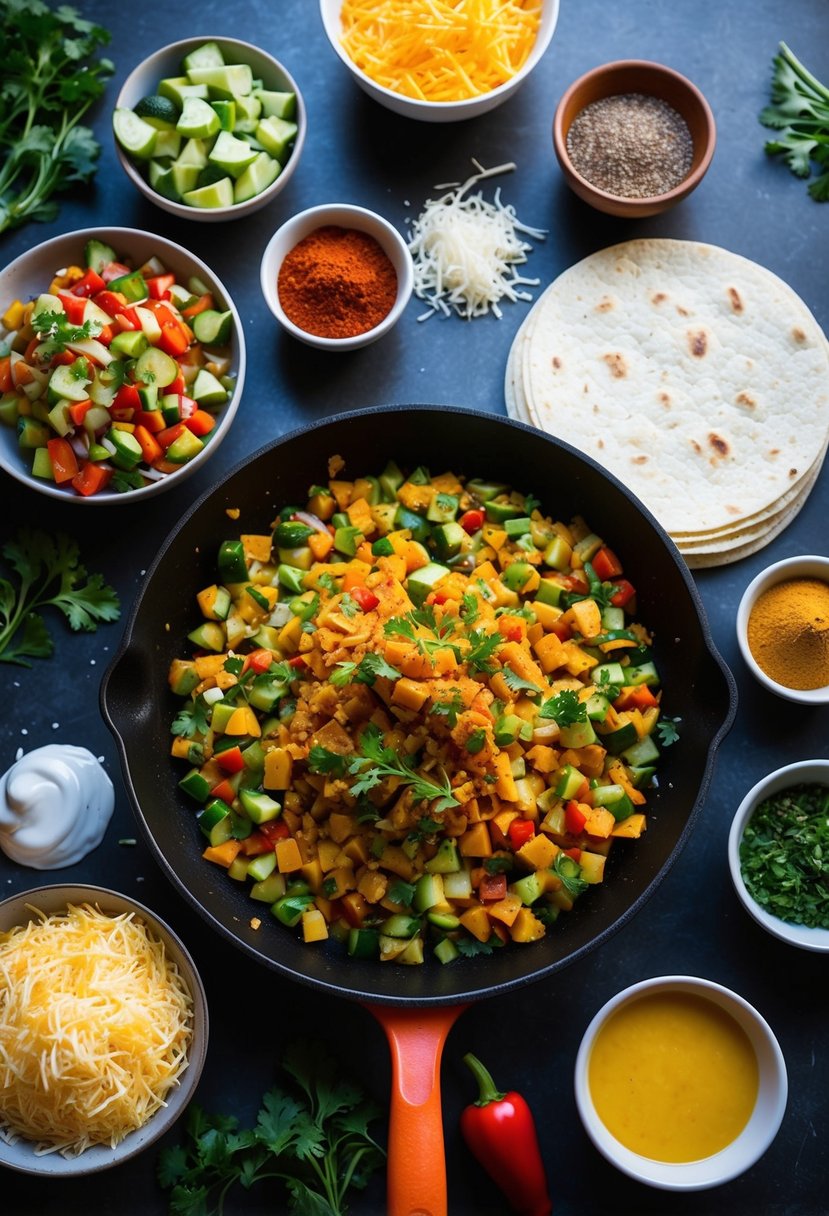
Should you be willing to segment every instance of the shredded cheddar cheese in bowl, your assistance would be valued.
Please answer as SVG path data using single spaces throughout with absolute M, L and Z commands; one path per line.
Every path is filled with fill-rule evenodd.
M 93 1145 L 115 1146 L 162 1107 L 187 1065 L 193 1030 L 193 999 L 185 980 L 160 941 L 132 911 L 109 917 L 90 904 L 69 905 L 65 911 L 48 915 L 40 911 L 27 923 L 0 934 L 0 1137 L 9 1142 L 19 1135 L 37 1143 L 37 1154 L 57 1152 L 72 1158 Z
M 542 7 L 541 0 L 344 0 L 341 11 L 343 34 L 342 45 L 357 67 L 379 86 L 421 101 L 451 103 L 479 96 L 500 87 L 519 72 L 532 51 L 540 26 Z

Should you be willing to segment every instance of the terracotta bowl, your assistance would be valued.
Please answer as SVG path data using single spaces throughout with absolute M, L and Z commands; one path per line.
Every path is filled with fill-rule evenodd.
M 565 92 L 556 109 L 553 127 L 553 139 L 556 156 L 569 186 L 583 200 L 598 210 L 616 216 L 635 218 L 650 216 L 668 209 L 686 197 L 699 185 L 711 162 L 716 142 L 716 125 L 710 106 L 695 85 L 675 70 L 657 63 L 639 60 L 622 60 L 598 66 L 577 79 Z M 587 105 L 611 96 L 637 93 L 662 99 L 685 119 L 693 142 L 692 162 L 687 176 L 674 189 L 659 195 L 640 198 L 628 198 L 612 194 L 594 185 L 576 170 L 567 151 L 567 136 L 572 122 Z

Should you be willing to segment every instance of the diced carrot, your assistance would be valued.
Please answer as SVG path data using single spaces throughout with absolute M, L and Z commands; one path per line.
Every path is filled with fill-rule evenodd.
M 141 447 L 143 458 L 147 464 L 151 464 L 162 457 L 163 453 L 162 446 L 151 432 L 145 427 L 141 425 L 136 425 L 134 435 Z
M 316 532 L 308 538 L 308 545 L 315 560 L 322 562 L 331 551 L 334 543 L 333 538 L 329 534 L 325 534 L 321 532 Z
M 165 423 L 161 409 L 149 411 L 138 410 L 133 416 L 133 420 L 137 426 L 142 426 L 148 431 L 153 434 L 157 434 L 165 429 Z
M 206 310 L 214 308 L 214 301 L 211 293 L 205 293 L 193 304 L 182 310 L 182 316 L 186 318 L 191 318 Z
M 177 321 L 173 323 L 162 325 L 162 331 L 158 346 L 166 353 L 174 358 L 179 356 L 185 352 L 189 345 L 189 340 L 183 328 Z
M 198 436 L 203 436 L 210 433 L 216 426 L 216 421 L 214 417 L 205 410 L 197 409 L 186 419 L 186 426 L 192 433 Z
M 11 371 L 11 361 L 10 356 L 6 356 L 0 360 L 0 393 L 4 394 L 11 391 L 13 387 Z
M 69 415 L 73 423 L 78 427 L 82 424 L 87 412 L 91 409 L 93 404 L 91 400 L 87 399 L 83 401 L 72 403 L 69 407 Z
M 57 484 L 62 484 L 73 479 L 79 472 L 77 457 L 70 443 L 64 438 L 58 437 L 47 441 L 47 448 L 52 465 L 54 479 Z

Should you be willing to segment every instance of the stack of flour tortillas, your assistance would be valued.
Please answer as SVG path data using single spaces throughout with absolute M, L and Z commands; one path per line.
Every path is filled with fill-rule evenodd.
M 829 438 L 829 343 L 806 305 L 784 282 L 757 264 L 718 247 L 689 241 L 641 238 L 590 255 L 563 273 L 539 298 L 519 330 L 509 355 L 505 389 L 508 412 L 587 453 L 630 488 L 659 520 L 691 566 L 717 565 L 737 560 L 768 544 L 799 512 L 820 471 Z

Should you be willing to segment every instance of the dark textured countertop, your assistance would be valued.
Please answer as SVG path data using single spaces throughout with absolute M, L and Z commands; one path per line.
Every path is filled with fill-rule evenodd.
M 303 89 L 309 112 L 308 140 L 296 175 L 272 205 L 237 225 L 180 222 L 135 193 L 114 157 L 106 105 L 91 119 L 104 148 L 95 183 L 63 201 L 58 220 L 0 237 L 2 264 L 48 236 L 96 224 L 140 227 L 173 238 L 205 259 L 228 286 L 244 320 L 249 362 L 243 402 L 231 433 L 211 463 L 184 485 L 141 506 L 106 511 L 62 508 L 1 475 L 2 540 L 22 521 L 76 535 L 87 563 L 115 585 L 127 610 L 159 545 L 191 501 L 243 456 L 290 429 L 361 405 L 435 401 L 503 413 L 503 378 L 508 349 L 529 305 L 505 306 L 503 319 L 419 321 L 416 300 L 390 337 L 358 353 L 333 357 L 296 344 L 278 331 L 260 296 L 260 257 L 272 232 L 289 214 L 322 201 L 348 201 L 376 209 L 403 230 L 437 183 L 465 178 L 473 156 L 487 166 L 514 159 L 518 170 L 496 182 L 523 222 L 550 230 L 527 266 L 545 284 L 586 253 L 637 235 L 710 241 L 761 263 L 792 284 L 826 329 L 829 207 L 812 203 L 803 184 L 765 156 L 757 113 L 768 99 L 771 59 L 781 38 L 824 80 L 829 79 L 829 10 L 824 0 L 714 2 L 564 0 L 552 46 L 528 83 L 508 104 L 479 119 L 452 125 L 415 124 L 378 107 L 357 89 L 328 46 L 314 0 L 121 6 L 81 2 L 83 14 L 110 27 L 116 75 L 106 94 L 110 105 L 128 71 L 159 44 L 195 34 L 245 37 L 281 59 Z M 469 1007 L 451 1033 L 443 1057 L 443 1092 L 451 1216 L 495 1216 L 508 1210 L 459 1140 L 458 1114 L 473 1092 L 461 1056 L 471 1049 L 489 1064 L 502 1086 L 522 1090 L 535 1110 L 557 1216 L 652 1213 L 662 1216 L 815 1216 L 829 1211 L 827 1195 L 825 958 L 784 946 L 764 934 L 738 905 L 727 871 L 726 838 L 735 807 L 758 778 L 786 762 L 825 755 L 829 709 L 802 709 L 760 691 L 741 663 L 734 634 L 735 607 L 746 584 L 768 562 L 797 553 L 826 553 L 829 485 L 825 471 L 795 522 L 764 550 L 744 561 L 696 576 L 717 645 L 736 676 L 741 697 L 736 724 L 721 750 L 705 806 L 682 856 L 641 913 L 600 950 L 553 977 Z M 703 976 L 734 988 L 760 1009 L 778 1035 L 789 1068 L 790 1099 L 780 1134 L 752 1171 L 715 1191 L 673 1195 L 636 1185 L 604 1162 L 583 1133 L 573 1098 L 572 1069 L 582 1032 L 597 1009 L 619 989 L 648 976 L 679 973 Z M 213 934 L 169 886 L 140 838 L 133 848 L 117 842 L 137 835 L 114 746 L 98 710 L 98 682 L 118 643 L 120 625 L 77 636 L 53 620 L 58 654 L 46 664 L 1 670 L 0 769 L 10 766 L 17 752 L 55 741 L 80 744 L 103 757 L 116 785 L 117 807 L 103 846 L 76 867 L 43 875 L 0 858 L 0 893 L 12 894 L 48 881 L 90 881 L 119 889 L 150 905 L 178 929 L 202 970 L 210 1003 L 213 1035 L 197 1098 L 206 1108 L 252 1119 L 285 1043 L 300 1032 L 317 1037 L 346 1061 L 382 1105 L 388 1097 L 390 1067 L 382 1030 L 362 1007 L 277 978 Z M 631 223 L 586 209 L 566 188 L 552 154 L 551 125 L 556 101 L 576 75 L 603 61 L 628 57 L 657 59 L 689 75 L 708 97 L 718 122 L 719 142 L 711 169 L 698 192 L 666 215 Z M 167 1200 L 154 1179 L 155 1148 L 129 1164 L 88 1179 L 56 1185 L 3 1170 L 0 1209 L 9 1216 L 87 1216 L 91 1212 L 162 1216 Z M 228 1202 L 227 1215 L 277 1213 L 281 1207 L 263 1187 Z M 352 1206 L 356 1216 L 384 1211 L 380 1181 Z

